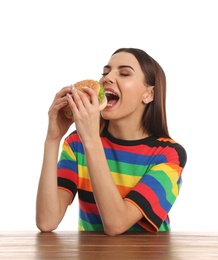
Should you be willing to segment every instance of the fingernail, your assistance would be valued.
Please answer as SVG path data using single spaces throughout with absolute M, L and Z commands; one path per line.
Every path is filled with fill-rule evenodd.
M 72 84 L 69 86 L 73 89 L 75 89 L 75 86 Z
M 69 99 L 71 96 L 68 92 L 66 95 Z

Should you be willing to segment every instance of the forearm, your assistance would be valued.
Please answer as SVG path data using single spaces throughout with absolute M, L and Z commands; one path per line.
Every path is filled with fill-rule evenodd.
M 36 206 L 36 218 L 37 226 L 41 229 L 47 230 L 52 229 L 59 223 L 61 209 L 60 211 L 60 205 L 58 193 L 57 182 L 57 165 L 59 146 L 59 142 L 50 141 L 46 140 L 44 148 L 44 155 L 41 173 L 38 188 Z
M 85 150 L 88 167 L 94 195 L 103 223 L 105 231 L 110 234 L 115 235 L 118 233 L 121 233 L 127 229 L 133 224 L 134 220 L 130 220 L 128 202 L 126 203 L 121 196 L 113 180 L 105 157 L 103 149 L 100 138 L 99 140 L 89 144 L 85 146 Z

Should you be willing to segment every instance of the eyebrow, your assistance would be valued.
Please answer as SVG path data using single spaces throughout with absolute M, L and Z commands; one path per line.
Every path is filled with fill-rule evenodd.
M 128 65 L 121 65 L 117 68 L 120 69 L 125 68 L 129 68 L 134 71 L 136 70 L 132 69 L 134 68 Z M 111 66 L 110 65 L 106 65 L 105 67 L 104 65 L 104 69 L 111 69 Z

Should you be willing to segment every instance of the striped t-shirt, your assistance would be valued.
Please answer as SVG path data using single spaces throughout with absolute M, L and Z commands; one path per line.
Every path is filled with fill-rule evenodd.
M 139 140 L 128 141 L 115 138 L 105 129 L 101 136 L 105 154 L 112 177 L 123 199 L 132 203 L 143 213 L 143 218 L 128 230 L 131 231 L 149 231 L 153 232 L 170 230 L 170 223 L 168 214 L 180 191 L 182 171 L 186 163 L 186 152 L 182 146 L 171 139 L 167 138 L 159 138 L 149 137 Z M 93 194 L 92 188 L 83 147 L 82 143 L 76 131 L 73 131 L 64 141 L 58 164 L 58 187 L 71 193 L 73 199 L 78 191 L 79 207 L 79 230 L 90 231 L 103 231 L 103 226 Z

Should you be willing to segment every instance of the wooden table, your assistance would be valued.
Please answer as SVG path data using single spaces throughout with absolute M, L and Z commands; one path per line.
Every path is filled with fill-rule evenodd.
M 136 232 L 126 233 L 116 237 L 110 237 L 100 232 L 89 232 L 57 231 L 52 233 L 29 232 L 0 232 L 0 259 L 26 259 L 30 260 L 35 259 L 86 259 L 105 260 L 109 259 L 116 260 L 129 259 L 133 260 L 135 259 L 139 260 L 143 259 L 154 260 L 170 260 L 185 259 L 189 260 L 212 259 L 218 259 L 218 232 L 205 233 L 199 232 L 168 232 L 152 233 Z

